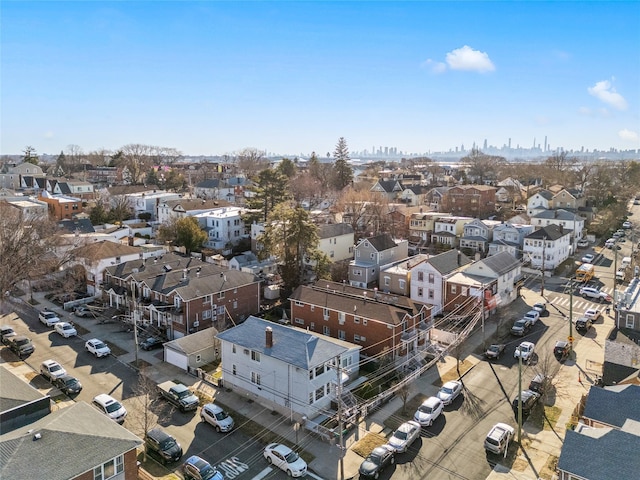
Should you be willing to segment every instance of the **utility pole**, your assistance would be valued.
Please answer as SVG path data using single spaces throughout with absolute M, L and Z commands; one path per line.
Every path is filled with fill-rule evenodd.
M 518 412 L 518 442 L 521 447 L 522 416 L 522 352 L 520 352 L 518 363 L 519 368 L 518 369 Z
M 482 321 L 481 325 L 482 335 L 482 341 L 483 351 L 486 351 L 486 347 L 485 322 L 485 305 L 486 287 L 483 283 L 482 285 L 481 298 L 481 303 Z
M 545 261 L 546 241 L 547 237 L 545 236 L 543 237 L 542 256 L 542 264 L 541 271 L 542 275 L 541 280 L 541 296 L 544 297 L 544 289 L 545 267 Z
M 338 416 L 339 442 L 339 449 L 340 476 L 340 480 L 344 480 L 344 469 L 343 426 L 342 395 L 342 386 L 341 369 L 340 354 L 336 358 L 337 387 L 336 388 L 337 394 Z
M 570 293 L 569 291 L 570 296 L 569 315 L 569 338 L 568 336 L 570 352 L 571 353 L 573 349 L 573 284 L 570 288 Z
M 136 291 L 137 285 L 134 284 L 134 288 L 132 290 L 132 307 L 131 318 L 133 323 L 134 337 L 135 361 L 135 366 L 137 369 L 139 364 L 138 359 L 138 346 L 137 323 L 137 316 L 136 295 Z

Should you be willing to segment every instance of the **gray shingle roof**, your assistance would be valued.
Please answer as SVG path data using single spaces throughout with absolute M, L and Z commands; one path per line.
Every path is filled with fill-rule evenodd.
M 188 355 L 202 351 L 204 349 L 214 346 L 215 338 L 218 331 L 214 327 L 181 337 L 166 343 L 166 347 Z
M 397 246 L 397 245 L 389 234 L 383 234 L 376 236 L 365 239 L 363 241 L 367 241 L 379 252 L 393 248 Z
M 520 265 L 520 261 L 516 259 L 508 252 L 503 251 L 496 254 L 486 258 L 479 261 L 485 264 L 489 268 L 493 271 L 500 276 L 510 271 L 516 269 Z
M 252 350 L 294 366 L 308 370 L 333 359 L 337 356 L 348 351 L 347 343 L 342 341 L 311 333 L 301 329 L 278 324 L 252 316 L 244 322 L 217 335 L 219 339 Z M 270 349 L 266 347 L 265 331 L 267 326 L 273 329 L 273 345 Z
M 0 411 L 1 413 L 29 402 L 43 398 L 43 395 L 37 390 L 14 375 L 5 368 L 0 367 L 0 384 L 2 388 L 0 396 Z
M 561 230 L 560 227 L 554 224 L 552 224 L 545 227 L 539 229 L 529 234 L 524 238 L 531 239 L 542 240 L 544 239 L 554 241 L 564 236 L 569 234 L 570 230 Z
M 323 224 L 319 226 L 318 233 L 320 239 L 329 238 L 342 235 L 353 234 L 353 228 L 351 225 L 343 223 L 338 223 L 336 224 Z
M 13 479 L 33 479 L 45 477 L 49 480 L 68 480 L 131 450 L 142 444 L 142 440 L 86 403 L 80 402 L 54 412 L 37 421 L 0 436 L 0 478 Z M 33 440 L 34 433 L 41 433 L 41 439 Z
M 638 478 L 640 470 L 640 436 L 613 429 L 598 438 L 594 438 L 584 433 L 579 433 L 572 430 L 566 430 L 564 442 L 557 466 L 559 470 L 571 473 L 581 478 L 597 480 L 614 480 Z
M 555 219 L 565 221 L 583 221 L 582 217 L 564 209 L 557 209 L 553 210 L 544 210 L 532 216 L 532 218 L 541 219 Z
M 430 258 L 427 262 L 442 274 L 448 274 L 460 267 L 472 263 L 471 259 L 462 253 L 456 250 L 449 250 L 449 251 L 439 254 Z M 446 233 L 444 232 L 440 232 L 437 234 Z
M 636 385 L 628 385 L 622 389 L 618 387 L 614 388 L 591 388 L 587 400 L 584 411 L 583 416 L 608 425 L 621 428 L 625 421 L 629 419 L 640 422 L 640 386 Z
M 218 179 L 207 179 L 196 184 L 196 188 L 218 188 L 220 185 L 220 180 Z

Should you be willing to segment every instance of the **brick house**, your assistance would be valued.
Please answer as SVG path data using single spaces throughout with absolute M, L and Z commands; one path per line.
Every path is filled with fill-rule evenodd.
M 348 276 L 350 285 L 362 288 L 369 288 L 377 285 L 380 269 L 395 262 L 408 257 L 408 240 L 394 241 L 392 237 L 388 234 L 382 234 L 377 236 L 361 239 L 359 243 L 355 246 L 355 258 L 350 262 Z
M 491 186 L 483 185 L 462 185 L 449 188 L 443 196 L 440 206 L 440 211 L 448 212 L 454 215 L 467 216 L 483 218 L 495 212 L 496 198 L 496 188 Z
M 58 221 L 67 219 L 68 220 L 75 218 L 78 214 L 83 213 L 84 209 L 82 200 L 79 198 L 62 195 L 52 195 L 46 191 L 42 191 L 37 200 L 47 203 L 50 216 L 54 219 Z
M 228 322 L 238 324 L 245 320 L 248 316 L 259 312 L 260 298 L 260 282 L 253 274 L 236 270 L 231 270 L 190 257 L 185 257 L 175 254 L 167 254 L 147 261 L 137 260 L 106 268 L 103 288 L 111 306 L 134 308 L 141 323 L 150 324 L 164 332 L 168 339 L 173 339 L 211 327 L 224 330 Z
M 446 280 L 444 310 L 452 315 L 447 317 L 451 319 L 456 317 L 465 318 L 484 311 L 485 317 L 492 313 L 497 307 L 497 298 L 498 282 L 496 278 L 485 277 L 481 277 L 474 275 L 470 275 L 463 271 L 454 274 Z M 484 305 L 480 302 L 484 300 Z
M 431 327 L 430 307 L 422 305 L 418 305 L 406 297 L 385 294 L 375 290 L 366 290 L 334 282 L 318 281 L 314 286 L 301 285 L 291 294 L 291 320 L 294 326 L 300 327 L 362 346 L 362 354 L 370 357 L 386 351 L 394 358 L 416 351 L 428 338 L 428 332 Z

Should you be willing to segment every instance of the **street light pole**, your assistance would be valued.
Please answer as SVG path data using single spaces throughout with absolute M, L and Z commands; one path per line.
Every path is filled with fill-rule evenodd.
M 521 447 L 522 416 L 522 352 L 520 351 L 518 363 L 518 407 L 518 442 Z

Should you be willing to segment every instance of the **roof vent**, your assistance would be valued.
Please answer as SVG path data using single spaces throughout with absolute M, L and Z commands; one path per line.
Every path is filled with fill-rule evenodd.
M 42 438 L 42 436 L 40 432 L 34 434 L 33 439 L 34 441 L 38 440 Z

